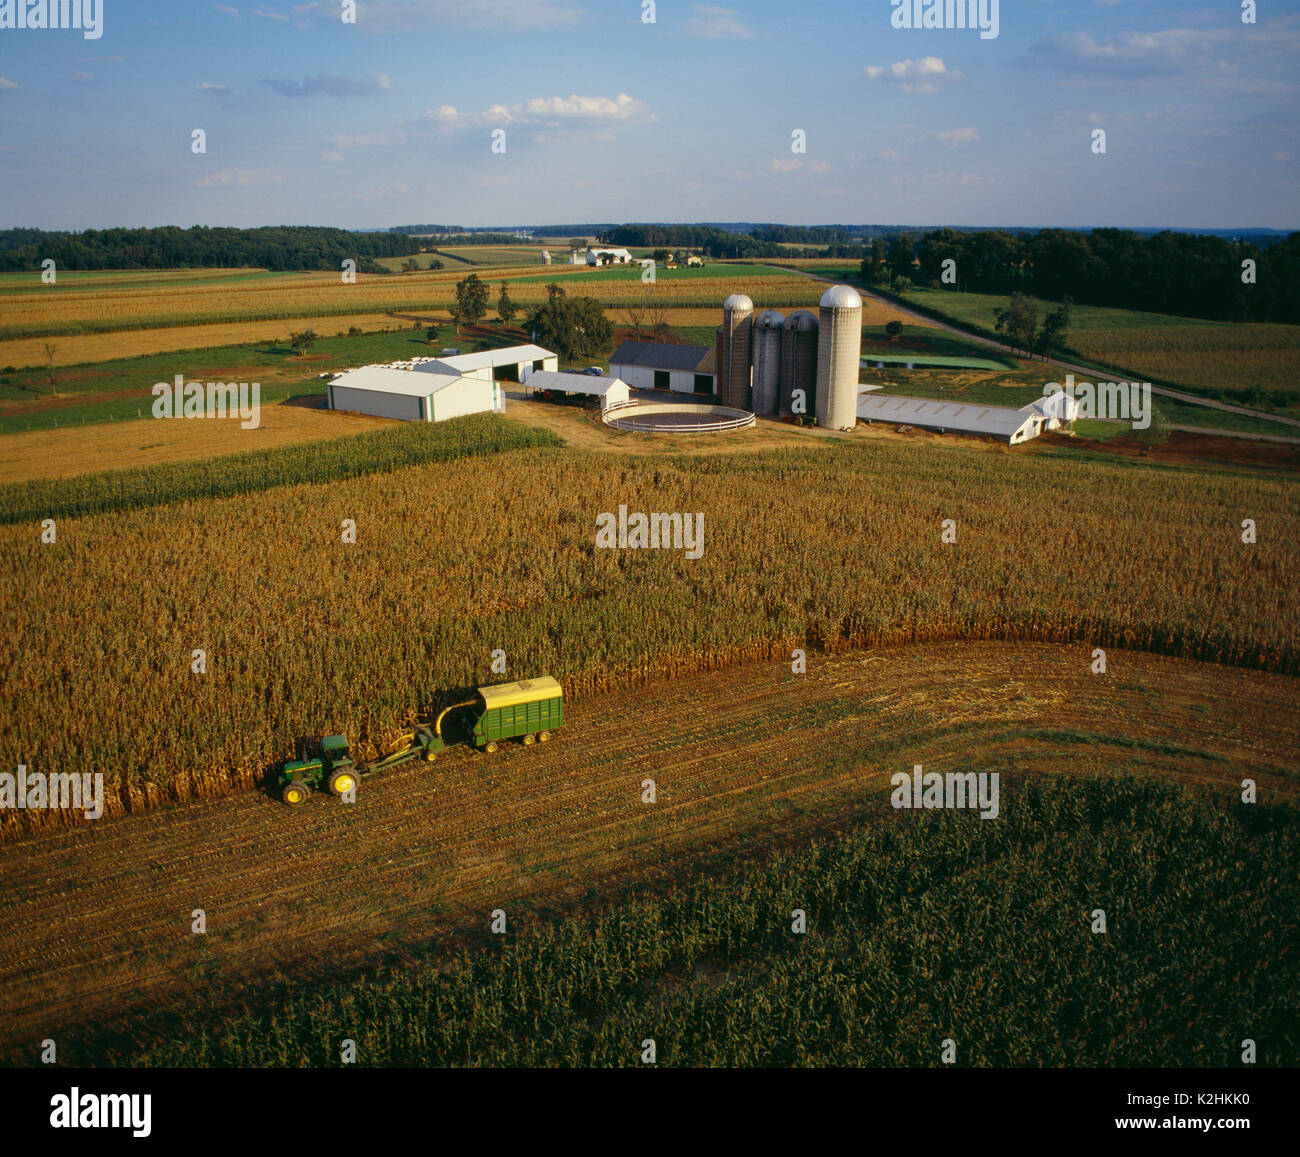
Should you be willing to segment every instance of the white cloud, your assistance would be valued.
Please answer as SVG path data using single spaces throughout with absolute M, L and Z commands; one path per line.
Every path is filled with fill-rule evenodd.
M 620 93 L 616 98 L 580 96 L 576 94 L 567 97 L 533 98 L 524 103 L 523 109 L 527 116 L 540 119 L 559 118 L 577 118 L 590 120 L 605 119 L 623 120 L 646 119 L 646 102 L 633 98 L 625 93 Z
M 306 77 L 303 81 L 268 79 L 264 82 L 280 95 L 288 97 L 298 97 L 322 94 L 339 97 L 371 95 L 392 89 L 391 82 L 385 74 L 380 73 L 373 77 L 356 78 L 322 74 Z
M 773 158 L 771 165 L 772 171 L 782 173 L 796 171 L 803 167 L 803 161 L 795 158 Z
M 935 134 L 936 138 L 948 145 L 953 146 L 979 141 L 981 137 L 979 132 L 974 126 L 961 129 L 939 132 Z
M 930 56 L 915 60 L 910 59 L 893 63 L 889 65 L 867 66 L 864 72 L 869 79 L 899 84 L 904 92 L 915 93 L 935 93 L 943 82 L 963 79 L 963 74 L 955 70 L 948 70 L 942 58 Z
M 86 82 L 90 82 L 94 80 L 93 74 L 80 70 L 73 72 L 71 75 L 73 80 L 85 83 Z
M 17 90 L 21 87 L 15 82 L 5 77 L 0 76 L 0 91 L 7 90 Z
M 268 19 L 283 22 L 289 22 L 289 16 L 263 7 L 255 8 L 253 14 L 261 19 Z
M 751 39 L 754 35 L 742 22 L 739 12 L 735 9 L 711 5 L 693 5 L 691 17 L 684 26 L 685 34 L 696 37 L 715 39 Z
M 238 9 L 228 5 L 220 4 L 214 4 L 213 7 L 216 11 L 229 15 L 236 19 L 240 18 Z
M 210 82 L 201 82 L 196 87 L 196 91 L 203 92 L 211 92 L 220 95 L 228 94 L 230 90 L 227 86 Z
M 881 159 L 890 162 L 898 162 L 901 158 L 901 154 L 891 146 L 882 150 L 879 155 Z

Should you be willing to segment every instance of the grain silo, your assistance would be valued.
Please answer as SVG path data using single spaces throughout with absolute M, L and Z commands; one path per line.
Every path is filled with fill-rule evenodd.
M 781 364 L 779 398 L 779 412 L 784 415 L 796 413 L 811 415 L 815 413 L 819 323 L 817 317 L 807 310 L 801 310 L 792 314 L 783 324 L 781 339 Z M 794 410 L 793 394 L 796 389 L 802 391 L 802 409 Z
M 819 427 L 837 430 L 853 429 L 857 420 L 857 404 L 860 371 L 862 304 L 859 294 L 850 286 L 836 285 L 827 290 L 820 303 L 816 406 L 815 411 Z
M 767 309 L 754 320 L 752 346 L 753 381 L 752 386 L 752 409 L 755 414 L 771 415 L 776 413 L 779 400 L 779 391 L 781 360 L 781 340 L 784 317 L 779 311 Z
M 723 324 L 718 334 L 717 357 L 717 376 L 719 399 L 722 404 L 748 410 L 750 406 L 751 350 L 753 301 L 743 294 L 732 294 L 723 304 Z

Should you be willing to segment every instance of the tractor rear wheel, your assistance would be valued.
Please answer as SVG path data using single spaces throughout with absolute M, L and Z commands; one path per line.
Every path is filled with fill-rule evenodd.
M 300 781 L 291 781 L 282 788 L 282 801 L 292 806 L 297 806 L 303 804 L 310 798 L 311 788 L 307 783 Z
M 489 754 L 493 754 L 497 751 L 498 747 L 497 743 L 494 741 L 489 741 L 484 747 L 484 751 Z
M 330 776 L 328 782 L 328 790 L 339 798 L 349 791 L 355 792 L 358 783 L 356 775 L 351 769 L 336 769 Z
M 551 737 L 551 732 L 544 730 L 539 733 L 538 734 L 537 738 L 539 742 L 544 743 L 549 741 Z
M 530 746 L 534 744 L 537 740 L 536 735 L 529 733 L 531 734 L 525 734 L 522 738 L 523 745 Z

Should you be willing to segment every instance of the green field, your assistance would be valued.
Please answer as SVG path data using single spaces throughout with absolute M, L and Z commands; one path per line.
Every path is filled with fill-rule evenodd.
M 31 410 L 49 398 L 49 387 L 43 370 L 11 371 L 0 375 L 0 434 L 150 417 L 152 398 L 147 392 L 159 381 L 171 381 L 177 372 L 189 380 L 227 380 L 233 366 L 241 370 L 240 380 L 250 380 L 248 371 L 262 367 L 272 379 L 261 383 L 260 398 L 264 404 L 303 394 L 324 392 L 318 374 L 354 366 L 422 356 L 436 356 L 445 345 L 469 349 L 474 344 L 456 336 L 454 327 L 441 327 L 432 343 L 427 340 L 427 327 L 408 327 L 387 333 L 322 338 L 311 348 L 312 361 L 298 361 L 292 347 L 273 343 L 216 347 L 59 368 L 61 406 Z M 94 400 L 66 405 L 70 399 L 93 394 Z
M 841 835 L 658 894 L 629 890 L 622 901 L 594 912 L 518 919 L 517 931 L 443 957 L 429 953 L 402 968 L 284 986 L 230 1013 L 180 1013 L 121 1038 L 102 1032 L 68 1045 L 70 1064 L 143 1066 L 338 1066 L 341 1038 L 354 1038 L 364 1066 L 641 1067 L 643 1040 L 654 1039 L 658 1067 L 941 1067 L 943 1041 L 956 1041 L 955 1067 L 1160 1066 L 1221 1068 L 1238 1061 L 1242 1036 L 1258 1039 L 1262 1066 L 1291 1066 L 1300 1050 L 1300 1004 L 1288 952 L 1300 899 L 1300 828 L 1294 808 L 1223 803 L 1222 798 L 1147 778 L 1025 780 L 1005 765 L 1002 811 L 995 823 L 952 811 L 897 812 L 879 804 Z M 1093 931 L 1094 908 L 1106 913 L 1106 931 Z M 805 912 L 806 928 L 797 932 L 790 916 Z
M 1300 326 L 1223 323 L 1175 316 L 1076 304 L 1071 308 L 1071 327 L 1065 351 L 1086 363 L 1107 366 L 1138 379 L 1180 388 L 1237 404 L 1262 406 L 1294 417 L 1300 415 Z M 996 324 L 995 311 L 1008 306 L 1009 296 L 917 288 L 908 292 L 905 301 L 992 333 Z

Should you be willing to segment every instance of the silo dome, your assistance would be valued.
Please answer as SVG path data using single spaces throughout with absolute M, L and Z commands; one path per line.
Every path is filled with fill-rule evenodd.
M 820 302 L 820 308 L 841 309 L 861 309 L 863 304 L 860 295 L 851 286 L 843 285 L 835 285 L 826 291 Z
M 778 311 L 773 309 L 767 309 L 757 316 L 754 322 L 755 327 L 760 328 L 781 328 L 785 320 L 784 315 Z
M 726 299 L 723 304 L 723 310 L 737 312 L 752 312 L 754 307 L 753 301 L 747 296 L 743 294 L 733 294 Z
M 801 330 L 806 331 L 818 328 L 819 322 L 817 316 L 806 310 L 799 310 L 785 320 L 783 328 L 787 330 Z

